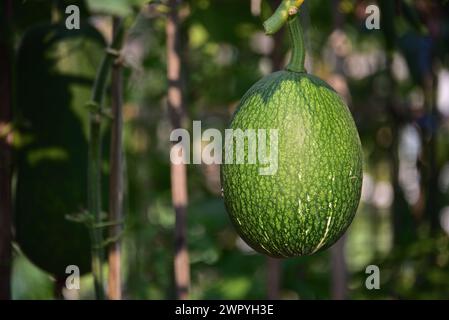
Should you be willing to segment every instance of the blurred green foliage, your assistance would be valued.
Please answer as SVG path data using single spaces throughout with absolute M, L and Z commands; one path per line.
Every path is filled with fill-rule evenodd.
M 444 1 L 397 1 L 402 7 L 396 8 L 393 1 L 378 1 L 382 10 L 381 30 L 367 30 L 364 25 L 366 1 L 339 0 L 336 10 L 328 0 L 308 1 L 302 17 L 305 24 L 309 70 L 331 83 L 348 101 L 359 129 L 365 154 L 365 178 L 364 193 L 358 213 L 347 234 L 345 255 L 348 269 L 349 299 L 397 299 L 447 298 L 449 285 L 449 240 L 443 224 L 435 228 L 431 221 L 443 221 L 443 209 L 449 206 L 449 183 L 431 183 L 413 175 L 417 172 L 423 175 L 429 171 L 428 155 L 421 152 L 429 142 L 429 135 L 437 141 L 434 152 L 438 159 L 434 165 L 440 181 L 449 181 L 443 168 L 449 164 L 449 113 L 437 112 L 436 94 L 438 86 L 449 86 L 437 82 L 437 73 L 449 69 L 449 4 Z M 156 299 L 173 298 L 174 214 L 171 204 L 169 156 L 169 124 L 165 98 L 167 86 L 166 71 L 165 26 L 163 17 L 156 15 L 149 18 L 140 15 L 129 31 L 143 49 L 145 58 L 135 66 L 126 70 L 124 143 L 126 152 L 126 227 L 124 241 L 125 299 Z M 181 6 L 182 28 L 183 85 L 188 116 L 192 120 L 201 120 L 203 127 L 225 128 L 239 99 L 254 82 L 273 68 L 278 50 L 283 63 L 288 55 L 288 44 L 284 37 L 275 40 L 264 37 L 261 18 L 251 14 L 250 0 L 188 0 Z M 237 236 L 227 216 L 221 199 L 217 166 L 188 166 L 189 207 L 188 212 L 188 241 L 191 264 L 191 297 L 197 299 L 259 299 L 267 296 L 267 269 L 266 258 L 249 250 Z M 281 297 L 287 299 L 329 299 L 332 285 L 330 251 L 315 255 L 286 260 L 282 264 Z M 51 280 L 17 253 L 14 266 L 14 298 L 52 298 Z M 52 8 L 49 1 L 16 1 L 16 38 L 22 38 L 24 31 L 50 20 Z M 101 12 L 135 16 L 140 1 L 89 1 L 82 5 L 83 21 L 102 21 L 97 26 L 107 25 L 109 20 L 95 15 Z M 367 290 L 365 267 L 371 264 L 378 265 L 381 271 L 381 290 Z M 79 297 L 92 297 L 92 287 L 88 278 L 84 278 Z M 430 189 L 435 195 L 432 210 L 425 205 Z M 60 1 L 58 6 L 62 8 L 71 1 Z M 413 139 L 406 132 L 414 132 L 418 138 Z M 414 143 L 406 145 L 407 136 Z M 429 86 L 429 77 L 435 81 Z M 405 168 L 413 168 L 401 174 Z

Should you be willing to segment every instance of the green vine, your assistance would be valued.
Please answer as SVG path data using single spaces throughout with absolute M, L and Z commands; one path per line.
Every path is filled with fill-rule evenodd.
M 107 50 L 98 71 L 93 87 L 91 101 L 86 104 L 90 112 L 90 126 L 89 135 L 88 158 L 88 215 L 90 218 L 86 219 L 90 234 L 91 240 L 92 269 L 95 291 L 97 300 L 103 300 L 105 296 L 103 282 L 103 273 L 102 268 L 104 260 L 104 252 L 105 242 L 103 239 L 103 228 L 104 222 L 101 207 L 101 161 L 102 163 L 101 148 L 102 143 L 101 134 L 101 127 L 102 121 L 107 114 L 102 107 L 103 98 L 106 88 L 109 72 L 113 62 L 119 55 L 118 49 L 121 43 L 123 32 L 123 25 L 121 25 L 110 46 Z
M 275 33 L 280 30 L 285 23 L 286 23 L 290 16 L 292 16 L 296 14 L 301 6 L 305 0 L 283 0 L 282 2 L 271 17 L 267 19 L 264 23 L 264 29 L 267 34 L 271 35 Z

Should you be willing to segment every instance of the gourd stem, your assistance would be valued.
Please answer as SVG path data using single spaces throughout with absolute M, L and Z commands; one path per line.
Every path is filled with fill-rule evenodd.
M 297 14 L 289 17 L 287 22 L 291 44 L 292 46 L 292 52 L 289 64 L 287 65 L 286 70 L 294 72 L 305 72 L 304 64 L 305 60 L 304 38 L 300 21 Z
M 282 2 L 271 17 L 267 19 L 264 23 L 264 27 L 266 34 L 272 35 L 281 29 L 284 24 L 286 23 L 290 16 L 292 10 L 297 11 L 300 7 L 303 4 L 304 0 L 283 0 Z

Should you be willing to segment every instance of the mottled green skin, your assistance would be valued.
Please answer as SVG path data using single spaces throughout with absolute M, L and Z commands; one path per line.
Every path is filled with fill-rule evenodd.
M 279 135 L 278 172 L 273 175 L 259 175 L 259 164 L 222 164 L 222 186 L 225 205 L 236 228 L 240 235 L 251 247 L 260 252 L 275 257 L 287 257 L 308 255 L 327 248 L 340 238 L 352 221 L 359 203 L 362 181 L 362 150 L 357 130 L 349 110 L 338 94 L 323 81 L 311 75 L 286 71 L 279 71 L 260 80 L 243 97 L 230 126 L 233 129 L 278 129 Z
M 104 43 L 100 34 L 91 27 L 78 30 L 67 30 L 64 25 L 44 25 L 34 28 L 26 33 L 18 50 L 17 71 L 18 94 L 16 116 L 20 126 L 19 135 L 23 137 L 23 144 L 16 151 L 16 172 L 17 184 L 15 192 L 15 216 L 16 240 L 22 251 L 35 265 L 58 278 L 67 276 L 65 270 L 68 265 L 77 265 L 82 273 L 89 272 L 91 268 L 89 232 L 85 225 L 67 220 L 65 215 L 81 213 L 86 208 L 87 186 L 87 134 L 89 115 L 85 104 L 89 99 L 97 67 L 103 55 Z M 105 151 L 104 155 L 105 161 L 109 154 Z M 108 187 L 105 180 L 104 187 Z

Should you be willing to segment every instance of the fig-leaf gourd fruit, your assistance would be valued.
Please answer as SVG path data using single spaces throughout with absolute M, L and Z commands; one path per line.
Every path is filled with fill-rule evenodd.
M 18 96 L 16 116 L 20 127 L 20 135 L 22 142 L 17 151 L 17 185 L 15 195 L 15 217 L 16 239 L 22 251 L 35 265 L 58 278 L 66 277 L 66 266 L 77 265 L 82 273 L 89 272 L 91 268 L 89 232 L 85 225 L 67 220 L 65 216 L 81 213 L 86 206 L 87 168 L 87 141 L 89 113 L 85 105 L 90 98 L 91 90 L 97 67 L 103 55 L 104 42 L 102 36 L 92 27 L 85 26 L 78 30 L 67 30 L 64 25 L 42 25 L 28 31 L 24 36 L 18 51 L 17 66 L 17 82 L 21 92 Z
M 273 257 L 288 257 L 312 254 L 329 247 L 340 238 L 352 221 L 359 203 L 362 181 L 362 149 L 357 130 L 349 109 L 337 93 L 324 81 L 304 71 L 304 54 L 302 33 L 298 18 L 294 17 L 287 21 L 293 45 L 292 60 L 285 70 L 273 73 L 265 77 L 252 86 L 242 99 L 233 117 L 230 128 L 244 131 L 248 129 L 278 129 L 278 170 L 272 175 L 261 175 L 259 169 L 265 165 L 257 159 L 256 164 L 251 164 L 246 161 L 242 164 L 231 163 L 222 165 L 221 174 L 224 202 L 232 221 L 241 237 L 255 250 Z M 248 151 L 248 140 L 245 140 L 245 157 Z M 226 159 L 227 146 L 224 150 Z

